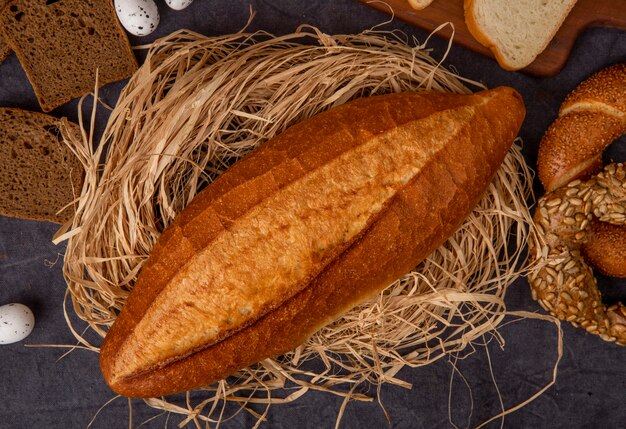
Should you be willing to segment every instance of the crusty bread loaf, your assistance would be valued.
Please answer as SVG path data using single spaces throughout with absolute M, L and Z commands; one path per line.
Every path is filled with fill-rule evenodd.
M 264 358 L 281 354 L 301 344 L 311 334 L 415 267 L 451 235 L 478 201 L 507 152 L 524 118 L 522 97 L 508 87 L 471 95 L 433 93 L 405 93 L 359 99 L 293 126 L 238 163 L 198 195 L 162 234 L 141 272 L 127 303 L 106 337 L 101 352 L 101 367 L 106 381 L 118 394 L 134 397 L 160 396 L 205 385 Z
M 97 70 L 98 70 L 99 86 L 131 76 L 137 68 L 137 63 L 125 33 L 118 22 L 112 0 L 61 0 L 53 2 L 37 0 L 11 0 L 0 15 L 0 32 L 15 52 L 33 87 L 42 109 L 49 111 L 71 100 L 94 90 Z
M 576 0 L 519 0 L 512 1 L 494 0 L 464 0 L 465 20 L 470 33 L 475 37 L 477 41 L 491 50 L 501 67 L 510 70 L 519 70 L 529 65 L 548 45 L 575 4 Z
M 0 214 L 7 216 L 63 223 L 73 216 L 73 210 L 71 206 L 60 212 L 80 194 L 84 171 L 79 161 L 64 144 L 60 132 L 60 120 L 45 114 L 9 108 L 0 108 L 0 190 Z M 70 131 L 80 133 L 79 126 L 70 123 Z

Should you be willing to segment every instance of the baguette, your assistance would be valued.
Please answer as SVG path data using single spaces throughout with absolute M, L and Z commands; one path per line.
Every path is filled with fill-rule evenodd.
M 404 93 L 358 99 L 293 126 L 236 164 L 198 195 L 159 238 L 122 311 L 108 333 L 101 350 L 101 368 L 105 379 L 114 392 L 131 397 L 161 396 L 206 385 L 258 361 L 287 352 L 305 341 L 307 337 L 414 268 L 452 234 L 479 200 L 508 151 L 525 115 L 520 94 L 507 87 L 470 95 L 431 93 Z

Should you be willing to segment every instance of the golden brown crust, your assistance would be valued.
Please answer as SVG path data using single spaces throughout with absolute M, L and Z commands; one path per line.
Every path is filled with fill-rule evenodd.
M 470 96 L 436 94 L 400 94 L 359 100 L 294 126 L 237 164 L 199 195 L 181 214 L 159 240 L 122 312 L 107 336 L 102 349 L 101 366 L 106 380 L 114 390 L 123 395 L 144 397 L 164 395 L 205 385 L 259 360 L 286 352 L 300 344 L 312 333 L 410 270 L 444 241 L 472 209 L 503 159 L 523 120 L 523 104 L 518 94 L 507 87 Z M 434 112 L 472 109 L 472 119 L 441 124 L 443 129 L 461 127 L 440 150 L 431 156 L 416 176 L 398 191 L 383 211 L 379 213 L 345 250 L 337 254 L 305 288 L 256 320 L 210 346 L 141 373 L 116 378 L 114 373 L 118 354 L 151 304 L 197 246 L 207 246 L 220 234 L 259 202 L 251 187 L 244 195 L 239 189 L 271 172 L 279 187 L 298 181 L 303 175 L 320 168 L 344 153 L 406 123 L 432 118 Z M 196 219 L 207 219 L 209 232 L 200 233 L 201 229 Z M 195 243 L 191 245 L 186 230 L 192 223 Z M 243 197 L 246 201 L 233 209 L 230 204 Z M 407 145 L 417 134 L 403 136 Z M 222 215 L 222 210 L 231 210 L 228 217 Z M 336 133 L 341 133 L 345 138 L 336 139 Z M 210 213 L 219 204 L 219 212 Z
M 496 47 L 494 41 L 489 38 L 481 29 L 477 22 L 473 12 L 474 8 L 474 0 L 464 0 L 464 19 L 470 33 L 478 42 L 489 49 L 496 59 L 498 63 L 502 68 L 513 72 L 515 69 L 507 64 L 504 58 Z
M 626 63 L 619 63 L 601 70 L 584 81 L 571 93 L 570 93 L 561 106 L 560 111 L 560 117 L 570 111 L 581 109 L 589 109 L 589 105 L 595 105 L 602 110 L 602 104 L 610 109 L 614 109 L 626 115 Z
M 623 263 L 626 259 L 626 229 L 620 226 L 614 225 L 604 222 L 592 222 L 589 234 L 589 241 L 582 246 L 584 258 L 603 274 L 616 277 L 626 278 L 626 264 Z
M 506 63 L 506 59 L 497 48 L 495 42 L 491 39 L 482 31 L 473 14 L 473 6 L 474 0 L 464 0 L 464 17 L 465 23 L 471 35 L 481 44 L 489 49 L 494 56 L 499 65 L 504 69 L 510 71 L 514 71 L 518 69 Z
M 604 149 L 613 141 L 626 132 L 626 63 L 619 63 L 598 72 L 579 84 L 568 96 L 560 108 L 559 116 L 549 128 L 539 146 L 538 162 L 539 176 L 547 192 L 552 191 L 574 179 L 583 177 L 591 172 L 589 166 L 597 164 Z
M 594 171 L 600 162 L 602 153 L 607 146 L 626 131 L 626 123 L 618 118 L 599 111 L 573 111 L 564 116 L 557 118 L 549 128 L 543 138 L 540 144 L 537 161 L 539 177 L 546 191 L 552 191 L 564 185 L 577 178 L 581 178 L 598 172 Z

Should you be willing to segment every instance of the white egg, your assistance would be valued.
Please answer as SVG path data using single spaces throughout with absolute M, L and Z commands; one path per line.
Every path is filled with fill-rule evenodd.
M 189 6 L 193 1 L 194 0 L 165 0 L 167 5 L 171 8 L 175 10 L 181 10 Z
M 145 36 L 153 32 L 158 26 L 160 19 L 158 8 L 154 0 L 115 0 L 114 3 L 118 18 L 123 27 L 130 33 L 137 36 Z
M 27 306 L 17 303 L 13 303 L 0 306 L 0 344 L 9 344 L 21 341 L 27 337 L 33 330 L 35 323 L 35 319 L 33 313 Z

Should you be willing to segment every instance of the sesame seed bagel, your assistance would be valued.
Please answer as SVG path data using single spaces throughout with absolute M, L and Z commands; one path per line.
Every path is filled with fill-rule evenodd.
M 578 85 L 566 99 L 561 106 L 558 117 L 548 129 L 539 146 L 538 163 L 539 177 L 546 191 L 551 192 L 574 180 L 588 178 L 602 169 L 602 153 L 613 141 L 626 133 L 626 63 L 619 63 L 598 72 Z M 589 262 L 602 273 L 615 277 L 626 277 L 626 228 L 618 226 L 604 225 L 592 225 L 592 231 L 583 247 L 583 253 Z
M 588 177 L 602 169 L 602 154 L 606 147 L 626 131 L 626 122 L 614 116 L 601 111 L 573 111 L 568 114 L 556 119 L 545 134 L 539 147 L 538 166 L 539 177 L 547 191 L 552 191 L 578 178 Z
M 559 116 L 549 128 L 540 143 L 538 157 L 538 169 L 539 177 L 546 191 L 552 191 L 575 179 L 598 172 L 601 165 L 601 157 L 603 150 L 615 140 L 626 132 L 626 63 L 620 63 L 602 70 L 581 83 L 566 99 L 560 108 Z

